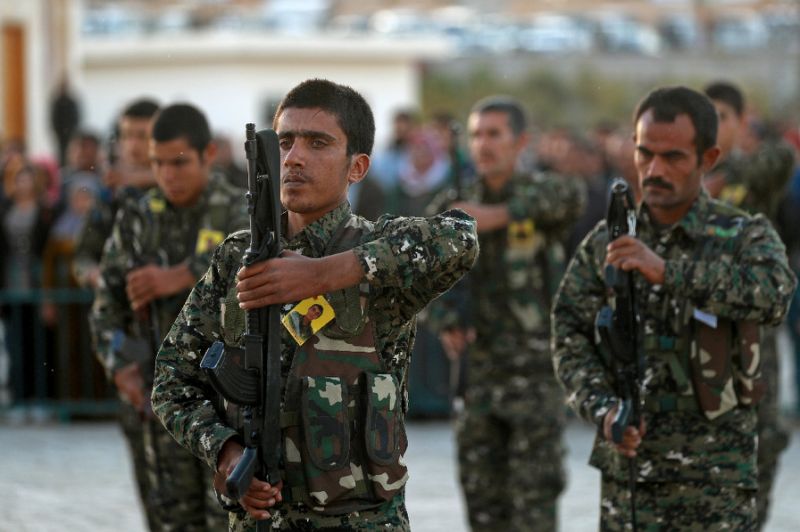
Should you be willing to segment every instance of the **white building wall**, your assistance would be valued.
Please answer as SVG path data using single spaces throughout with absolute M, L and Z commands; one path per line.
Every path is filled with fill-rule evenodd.
M 268 101 L 277 102 L 295 84 L 312 77 L 322 77 L 351 86 L 363 94 L 371 105 L 376 119 L 376 148 L 382 147 L 390 135 L 391 116 L 396 108 L 419 105 L 419 85 L 418 60 L 420 56 L 441 57 L 446 51 L 440 42 L 412 44 L 382 41 L 367 43 L 322 38 L 306 40 L 301 46 L 278 39 L 262 38 L 220 42 L 201 38 L 184 41 L 120 43 L 84 43 L 80 71 L 76 83 L 84 103 L 86 125 L 105 134 L 119 113 L 130 100 L 145 96 L 154 98 L 163 104 L 186 101 L 203 108 L 214 131 L 229 135 L 236 144 L 244 140 L 244 123 L 255 122 L 258 128 L 267 127 L 265 112 Z

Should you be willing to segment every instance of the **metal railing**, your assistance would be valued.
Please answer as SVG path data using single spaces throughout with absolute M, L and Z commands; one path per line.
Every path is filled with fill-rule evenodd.
M 31 412 L 65 421 L 78 416 L 106 416 L 116 413 L 118 405 L 116 396 L 93 352 L 88 322 L 88 315 L 93 297 L 92 290 L 73 288 L 24 290 L 12 289 L 0 291 L 0 308 L 2 312 L 2 337 L 0 341 L 0 413 L 26 415 Z M 47 304 L 55 306 L 57 319 L 52 323 L 44 323 L 40 309 Z

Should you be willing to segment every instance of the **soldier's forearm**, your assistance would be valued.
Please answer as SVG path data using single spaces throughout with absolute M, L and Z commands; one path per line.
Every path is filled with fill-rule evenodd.
M 463 202 L 454 204 L 452 208 L 459 208 L 475 219 L 478 232 L 488 232 L 508 226 L 510 220 L 510 216 L 508 208 L 506 204 L 489 205 L 484 204 Z
M 172 267 L 166 268 L 165 273 L 169 282 L 166 284 L 168 292 L 162 295 L 167 296 L 182 292 L 192 288 L 197 280 L 196 276 L 190 269 L 187 263 L 185 262 Z
M 357 284 L 364 278 L 365 274 L 358 259 L 353 251 L 348 251 L 324 257 L 319 259 L 319 269 L 324 289 L 323 293 L 327 293 L 339 290 L 353 286 Z

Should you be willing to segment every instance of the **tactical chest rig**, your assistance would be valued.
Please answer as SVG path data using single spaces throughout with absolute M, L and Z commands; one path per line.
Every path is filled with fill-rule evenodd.
M 305 342 L 295 348 L 284 390 L 279 427 L 266 430 L 281 430 L 283 455 L 281 462 L 285 501 L 303 503 L 319 513 L 335 515 L 377 507 L 400 493 L 408 477 L 402 458 L 407 446 L 401 406 L 401 391 L 398 376 L 388 370 L 376 348 L 375 330 L 369 314 L 369 284 L 363 284 L 325 295 L 335 312 L 335 318 Z M 323 255 L 333 254 L 354 248 L 371 227 L 348 222 L 358 219 L 352 216 L 339 225 Z M 237 310 L 235 286 L 226 297 L 226 317 L 223 327 L 223 337 L 228 341 L 240 338 L 243 320 L 230 316 Z M 229 403 L 227 410 L 229 423 L 238 416 Z M 285 334 L 282 341 L 293 341 Z
M 675 321 L 678 336 L 651 334 L 643 338 L 645 352 L 650 356 L 662 358 L 667 363 L 676 386 L 676 393 L 645 396 L 644 409 L 651 412 L 666 412 L 678 410 L 699 411 L 709 420 L 713 420 L 739 406 L 754 406 L 764 394 L 765 385 L 761 378 L 759 344 L 759 324 L 749 320 L 733 320 L 703 313 L 687 300 L 678 316 L 661 315 L 658 319 L 663 322 Z M 712 224 L 706 225 L 705 232 L 697 238 L 694 259 L 698 260 L 730 254 L 736 244 L 735 237 L 741 229 L 741 218 L 732 216 L 718 216 Z

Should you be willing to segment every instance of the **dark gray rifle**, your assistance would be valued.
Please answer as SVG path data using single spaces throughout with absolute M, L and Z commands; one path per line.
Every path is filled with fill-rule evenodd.
M 640 344 L 639 323 L 640 319 L 636 297 L 633 274 L 608 264 L 604 270 L 605 284 L 610 295 L 614 297 L 614 308 L 606 304 L 598 314 L 596 323 L 602 343 L 610 355 L 610 365 L 615 381 L 615 392 L 619 400 L 618 408 L 611 429 L 613 443 L 622 443 L 625 430 L 630 424 L 638 428 L 641 417 L 640 383 L 643 370 L 642 350 Z M 610 242 L 624 235 L 636 236 L 636 207 L 632 191 L 625 179 L 615 178 L 610 186 L 607 226 Z M 635 501 L 636 469 L 635 458 L 630 458 L 629 463 L 629 488 L 631 492 L 631 517 L 634 532 L 637 530 Z
M 281 438 L 280 434 L 281 368 L 280 305 L 271 305 L 246 312 L 246 324 L 243 349 L 216 342 L 206 352 L 201 365 L 217 392 L 230 402 L 242 407 L 244 455 L 225 482 L 229 497 L 238 499 L 245 495 L 254 476 L 276 486 L 280 481 Z M 246 151 L 248 180 L 247 205 L 250 221 L 250 244 L 243 257 L 242 264 L 246 266 L 279 256 L 281 251 L 280 240 L 281 208 L 280 199 L 280 164 L 278 138 L 274 130 L 266 129 L 255 133 L 255 125 L 248 123 L 246 127 Z M 266 522 L 260 521 L 257 530 L 266 530 Z

